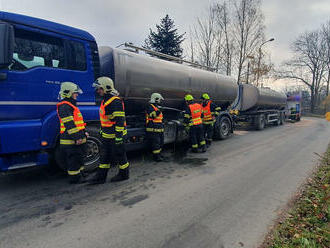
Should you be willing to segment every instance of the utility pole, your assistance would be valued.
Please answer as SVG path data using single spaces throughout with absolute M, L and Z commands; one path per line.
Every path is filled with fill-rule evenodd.
M 257 75 L 257 82 L 256 84 L 258 85 L 256 85 L 258 88 L 259 84 L 260 70 L 261 58 L 261 49 L 263 45 L 269 42 L 275 41 L 274 40 L 274 38 L 272 38 L 262 43 L 259 48 L 259 55 L 258 60 Z

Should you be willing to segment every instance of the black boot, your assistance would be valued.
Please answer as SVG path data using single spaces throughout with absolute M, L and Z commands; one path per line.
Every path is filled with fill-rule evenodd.
M 70 180 L 69 181 L 70 184 L 82 184 L 86 182 L 87 182 L 85 178 L 80 174 L 76 174 L 78 175 L 73 175 L 69 176 Z
M 159 154 L 153 154 L 153 160 L 157 162 L 159 162 L 163 161 L 163 157 Z
M 194 153 L 198 153 L 198 148 L 192 148 L 191 152 L 192 151 Z
M 119 171 L 117 175 L 112 178 L 111 177 L 111 182 L 116 182 L 126 180 L 130 179 L 129 178 L 129 167 L 124 169 L 119 169 Z
M 201 152 L 204 153 L 206 152 L 206 145 L 202 145 L 201 148 Z
M 211 146 L 211 140 L 206 140 L 206 146 L 207 148 Z
M 100 184 L 104 184 L 106 181 L 107 176 L 108 172 L 109 169 L 103 168 L 98 168 L 96 173 L 94 177 L 89 180 L 89 184 L 91 185 Z

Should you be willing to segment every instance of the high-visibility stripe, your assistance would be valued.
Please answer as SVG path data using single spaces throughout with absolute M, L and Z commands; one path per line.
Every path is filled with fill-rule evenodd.
M 109 169 L 110 168 L 110 164 L 101 164 L 100 163 L 99 168 L 105 169 Z
M 153 152 L 152 150 L 153 154 L 159 154 L 160 153 L 162 149 L 157 149 L 159 150 L 153 150 Z
M 75 141 L 73 140 L 60 139 L 60 144 L 65 145 L 70 145 L 75 144 Z
M 149 128 L 146 128 L 146 131 L 149 132 L 164 132 L 164 129 Z
M 63 145 L 71 145 L 75 144 L 75 140 L 64 139 L 60 139 L 60 144 Z M 82 138 L 82 143 L 86 143 L 87 141 L 87 140 L 85 137 L 83 140 Z
M 76 170 L 78 171 L 68 171 L 68 174 L 71 176 L 80 174 L 80 170 Z
M 125 116 L 125 112 L 121 111 L 116 111 L 112 113 L 112 116 L 115 117 L 124 117 Z
M 124 164 L 119 166 L 119 169 L 126 169 L 129 165 L 128 161 L 127 163 Z
M 120 132 L 124 131 L 125 127 L 121 127 L 117 126 L 115 127 L 115 131 Z
M 203 121 L 203 124 L 206 125 L 213 125 L 215 121 L 213 120 L 211 121 Z
M 63 123 L 68 123 L 66 122 L 73 121 L 74 120 L 73 116 L 67 116 L 69 117 L 62 118 Z
M 109 134 L 102 132 L 101 134 L 103 138 L 114 139 L 115 138 L 115 134 L 113 133 L 114 134 Z
M 200 145 L 205 145 L 206 143 L 205 139 L 204 141 L 202 141 L 201 140 Z
M 73 128 L 71 130 L 70 128 L 67 132 L 69 133 L 67 134 L 73 134 L 79 132 L 79 129 L 77 128 Z
M 193 143 L 192 148 L 198 148 L 198 144 L 194 144 Z

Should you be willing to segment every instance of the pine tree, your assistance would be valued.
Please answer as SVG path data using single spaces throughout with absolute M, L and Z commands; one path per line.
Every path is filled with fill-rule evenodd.
M 143 47 L 159 52 L 169 55 L 181 58 L 183 51 L 181 44 L 185 39 L 184 37 L 185 33 L 179 35 L 177 30 L 175 27 L 174 22 L 167 14 L 161 21 L 160 25 L 156 25 L 157 31 L 150 29 L 150 33 L 145 41 Z

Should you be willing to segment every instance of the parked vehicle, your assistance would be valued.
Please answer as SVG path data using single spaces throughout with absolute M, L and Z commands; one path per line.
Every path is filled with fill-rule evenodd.
M 293 121 L 300 121 L 301 117 L 301 95 L 299 94 L 295 94 L 297 95 L 291 95 L 287 97 L 287 103 L 286 118 Z
M 237 111 L 235 120 L 238 122 L 243 122 L 248 123 L 255 126 L 256 130 L 262 130 L 267 125 L 273 124 L 277 125 L 281 125 L 285 122 L 285 118 L 286 96 L 285 95 L 275 91 L 268 88 L 258 88 L 252 85 L 246 84 L 241 84 L 238 91 L 237 98 L 234 103 L 232 107 L 232 113 Z

